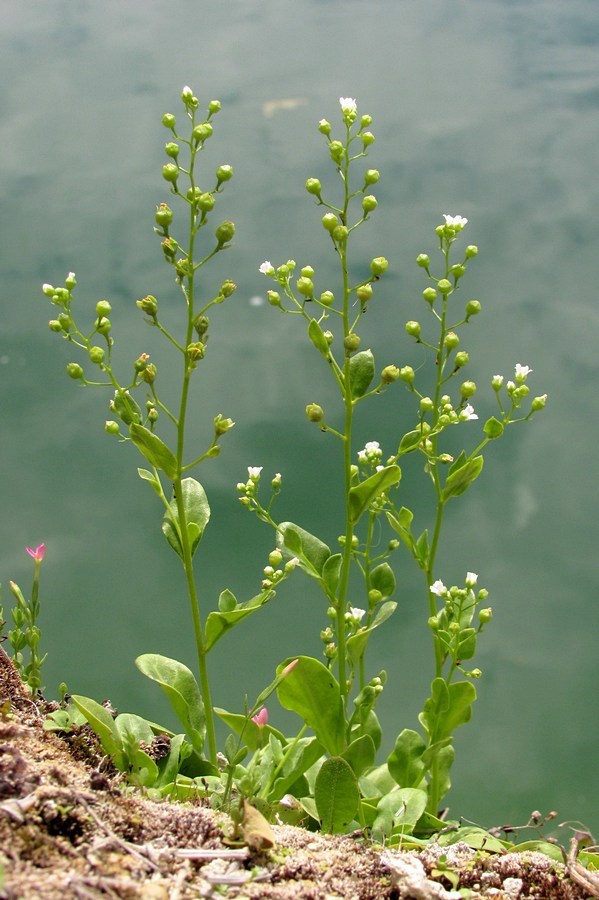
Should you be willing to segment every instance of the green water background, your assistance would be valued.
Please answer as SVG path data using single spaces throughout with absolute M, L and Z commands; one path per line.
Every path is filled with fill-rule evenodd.
M 231 0 L 227 2 L 3 2 L 0 37 L 0 279 L 1 503 L 0 579 L 28 585 L 31 565 L 22 548 L 45 540 L 48 549 L 41 576 L 48 695 L 64 679 L 72 691 L 111 699 L 119 708 L 172 722 L 159 690 L 138 673 L 132 661 L 140 652 L 160 652 L 194 664 L 190 623 L 179 565 L 161 536 L 159 502 L 134 473 L 140 459 L 103 433 L 107 396 L 77 388 L 63 373 L 74 352 L 47 329 L 50 307 L 39 291 L 43 281 L 59 284 L 70 269 L 77 273 L 79 309 L 106 297 L 113 304 L 113 332 L 122 364 L 149 350 L 167 387 L 176 383 L 165 347 L 143 325 L 134 300 L 151 291 L 174 310 L 181 301 L 152 232 L 154 204 L 168 198 L 160 173 L 167 134 L 159 122 L 165 110 L 179 113 L 179 90 L 189 83 L 204 105 L 213 97 L 223 101 L 205 162 L 207 172 L 226 162 L 236 169 L 213 220 L 232 217 L 237 225 L 235 247 L 206 272 L 206 300 L 226 276 L 240 285 L 234 297 L 214 314 L 208 355 L 198 373 L 191 428 L 202 447 L 217 411 L 237 420 L 219 460 L 200 471 L 214 511 L 198 564 L 206 609 L 226 585 L 244 599 L 255 593 L 273 536 L 239 507 L 234 486 L 251 464 L 284 475 L 278 518 L 292 518 L 334 546 L 341 528 L 336 443 L 305 422 L 303 406 L 314 400 L 333 410 L 336 394 L 296 318 L 279 316 L 263 301 L 268 285 L 257 269 L 264 259 L 314 264 L 319 288 L 332 287 L 336 269 L 315 208 L 302 187 L 308 175 L 333 176 L 316 122 L 323 116 L 338 122 L 340 96 L 356 97 L 377 138 L 368 163 L 380 169 L 379 208 L 357 244 L 356 268 L 376 255 L 387 255 L 392 266 L 363 324 L 363 345 L 372 344 L 378 365 L 410 363 L 424 379 L 431 363 L 402 332 L 406 319 L 425 318 L 416 254 L 435 249 L 434 229 L 445 212 L 469 217 L 466 240 L 480 245 L 480 254 L 464 281 L 463 298 L 480 298 L 484 311 L 464 336 L 481 421 L 495 411 L 489 385 L 493 373 L 511 377 L 516 362 L 531 365 L 531 392 L 549 394 L 548 410 L 529 426 L 514 428 L 489 452 L 484 474 L 449 512 L 437 571 L 446 583 L 460 583 L 467 569 L 478 573 L 496 613 L 475 661 L 484 671 L 472 724 L 458 733 L 450 812 L 487 825 L 524 822 L 532 809 L 558 810 L 560 819 L 579 818 L 597 831 L 597 583 L 598 300 L 597 281 L 599 98 L 599 8 L 594 0 L 482 0 Z M 255 697 L 282 658 L 300 652 L 319 655 L 324 609 L 312 586 L 298 575 L 267 610 L 222 642 L 211 661 L 216 703 L 239 710 L 244 693 Z M 396 615 L 372 642 L 371 672 L 386 668 L 390 681 L 379 707 L 388 748 L 401 727 L 414 727 L 431 678 L 431 652 L 421 581 L 405 554 L 396 558 L 402 586 Z M 388 453 L 414 420 L 408 396 L 399 389 L 360 409 L 357 443 L 377 439 Z M 417 466 L 407 466 L 403 502 L 427 525 L 427 482 Z M 271 719 L 288 723 L 272 704 Z

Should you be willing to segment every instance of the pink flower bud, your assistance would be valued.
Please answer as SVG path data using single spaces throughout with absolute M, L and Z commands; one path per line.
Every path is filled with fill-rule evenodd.
M 35 561 L 40 562 L 43 560 L 46 551 L 46 547 L 43 542 L 34 549 L 27 547 L 25 548 L 27 552 Z
M 252 717 L 252 721 L 260 728 L 263 728 L 268 722 L 268 713 L 266 707 L 262 707 L 256 715 Z

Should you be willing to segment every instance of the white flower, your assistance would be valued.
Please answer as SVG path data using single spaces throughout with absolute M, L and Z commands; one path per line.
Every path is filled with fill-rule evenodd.
M 430 592 L 440 597 L 446 596 L 447 593 L 447 589 L 443 582 L 439 579 L 433 583 L 430 587 Z
M 365 444 L 365 452 L 376 452 L 380 449 L 380 445 L 378 441 L 370 441 Z
M 528 374 L 534 370 L 527 365 L 521 365 L 519 362 L 515 367 L 515 375 L 516 381 L 520 382 L 520 383 L 524 382 Z
M 360 608 L 350 607 L 349 611 L 352 617 L 358 621 L 362 621 L 361 620 L 365 614 L 365 610 Z
M 187 100 L 191 100 L 193 97 L 193 93 L 192 89 L 188 86 L 187 85 L 183 87 L 182 91 L 182 95 L 181 95 L 184 102 Z
M 357 113 L 357 104 L 355 99 L 351 98 L 345 98 L 341 97 L 339 101 L 342 111 L 344 115 L 351 115 Z
M 456 230 L 460 230 L 468 223 L 468 219 L 459 215 L 455 216 L 444 214 L 444 218 L 447 225 L 452 226 L 456 228 Z
M 469 404 L 463 408 L 459 415 L 459 419 L 462 421 L 478 420 L 478 415 L 474 413 L 474 409 L 472 405 Z
M 271 262 L 267 260 L 262 263 L 259 268 L 259 272 L 266 275 L 273 275 L 275 271 L 274 267 Z
M 248 475 L 250 480 L 256 482 L 260 479 L 260 475 L 263 467 L 256 467 L 248 466 Z
M 467 572 L 466 578 L 465 582 L 467 587 L 472 588 L 476 586 L 478 578 L 478 574 L 471 572 Z

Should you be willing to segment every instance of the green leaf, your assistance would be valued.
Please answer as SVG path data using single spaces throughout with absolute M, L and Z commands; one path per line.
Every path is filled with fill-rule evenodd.
M 380 591 L 384 598 L 388 598 L 394 593 L 396 586 L 396 580 L 393 571 L 388 563 L 384 562 L 372 569 L 370 576 L 370 587 Z
M 252 720 L 241 714 L 231 713 L 221 708 L 214 707 L 214 711 L 225 724 L 236 734 L 242 737 L 244 743 L 254 752 L 263 745 L 263 736 L 268 736 L 273 735 L 285 745 L 286 739 L 282 732 L 267 724 L 261 728 Z
M 481 454 L 467 461 L 457 469 L 454 470 L 455 463 L 448 474 L 441 496 L 442 502 L 445 503 L 448 499 L 462 494 L 478 476 L 482 470 L 484 460 Z
M 310 657 L 300 656 L 297 663 L 277 688 L 278 700 L 284 708 L 297 713 L 314 732 L 317 738 L 329 754 L 336 756 L 344 750 L 345 724 L 339 686 L 329 669 L 318 660 Z M 286 665 L 293 660 L 289 659 L 277 668 L 277 674 L 281 673 Z
M 364 771 L 372 766 L 374 762 L 376 751 L 374 742 L 371 736 L 366 733 L 351 742 L 346 750 L 341 755 L 349 764 L 357 779 Z
M 104 749 L 112 758 L 117 769 L 124 771 L 126 767 L 126 761 L 121 736 L 113 718 L 105 708 L 92 699 L 79 695 L 72 695 L 71 700 L 77 708 L 85 717 L 100 740 Z
M 200 691 L 192 672 L 183 664 L 173 659 L 156 654 L 143 654 L 135 660 L 136 665 L 142 673 L 159 684 L 163 690 L 190 740 L 193 747 L 201 755 L 205 736 L 205 717 L 204 706 Z
M 426 748 L 426 744 L 420 734 L 410 729 L 404 729 L 398 736 L 393 750 L 386 761 L 390 774 L 400 787 L 418 787 L 426 772 L 426 767 L 422 760 L 422 756 Z
M 402 506 L 397 517 L 390 512 L 386 511 L 387 518 L 389 523 L 399 536 L 404 544 L 414 555 L 415 542 L 411 530 L 411 523 L 413 519 L 413 513 L 408 509 Z
M 159 774 L 155 784 L 155 788 L 161 788 L 175 781 L 180 768 L 181 757 L 184 752 L 184 734 L 177 734 L 171 738 L 169 752 L 167 756 L 158 763 Z M 185 747 L 189 750 L 191 745 L 185 743 Z
M 233 611 L 237 608 L 237 601 L 235 595 L 228 589 L 224 589 L 219 596 L 218 605 L 219 612 L 226 613 Z
M 473 628 L 465 628 L 460 633 L 460 638 L 458 646 L 458 657 L 462 660 L 466 660 L 470 659 L 475 655 L 476 647 L 476 630 Z
M 177 461 L 174 455 L 168 447 L 151 431 L 137 422 L 133 422 L 130 426 L 130 435 L 131 439 L 145 458 L 156 468 L 162 470 L 171 481 L 177 477 Z
M 365 735 L 369 736 L 373 742 L 376 752 L 380 749 L 382 738 L 382 729 L 376 714 L 371 707 L 366 716 L 365 721 L 362 721 L 359 708 L 352 714 L 350 733 L 350 740 L 354 740 Z
M 330 596 L 335 596 L 338 588 L 340 573 L 342 562 L 342 554 L 338 553 L 330 556 L 326 561 L 322 570 L 322 579 L 326 589 Z
M 398 605 L 395 601 L 387 601 L 381 604 L 373 621 L 368 628 L 364 627 L 349 638 L 346 643 L 347 652 L 355 668 L 358 664 L 360 659 L 363 655 L 369 638 L 373 630 L 378 627 L 392 615 Z
M 269 802 L 276 803 L 287 793 L 293 793 L 292 788 L 302 777 L 324 754 L 324 749 L 318 740 L 313 737 L 300 739 L 293 747 L 288 756 L 280 776 L 277 777 L 267 797 Z
M 188 526 L 188 537 L 192 557 L 196 550 L 210 517 L 210 508 L 206 494 L 201 484 L 192 477 L 181 480 L 181 487 L 184 511 Z M 170 513 L 165 513 L 162 523 L 162 530 L 168 542 L 182 560 L 183 558 L 183 550 L 180 539 L 179 513 L 176 500 L 174 496 L 169 505 Z
M 159 480 L 155 477 L 153 473 L 148 470 L 142 468 L 138 468 L 137 471 L 140 478 L 149 482 L 157 495 L 162 496 L 162 487 Z
M 417 540 L 414 546 L 414 552 L 415 558 L 421 569 L 426 570 L 428 566 L 429 554 L 428 530 L 426 528 Z
M 484 432 L 489 439 L 495 439 L 501 436 L 504 430 L 504 425 L 494 417 L 490 417 L 485 423 L 483 427 Z
M 325 357 L 328 357 L 330 349 L 329 344 L 318 321 L 314 319 L 311 319 L 308 326 L 308 334 L 311 341 L 319 352 Z
M 277 546 L 288 551 L 288 555 L 297 557 L 303 570 L 312 577 L 321 578 L 325 561 L 331 556 L 329 547 L 313 535 L 291 522 L 283 522 L 278 526 L 277 535 Z
M 472 683 L 465 681 L 447 685 L 443 678 L 438 677 L 433 680 L 431 687 L 431 697 L 426 701 L 422 712 L 419 716 L 419 720 L 427 732 L 432 742 L 440 741 L 447 737 L 451 737 L 455 729 L 470 720 L 472 712 L 471 707 L 476 698 L 476 691 Z
M 273 590 L 267 590 L 255 596 L 245 603 L 237 605 L 228 611 L 211 612 L 208 616 L 206 622 L 205 636 L 206 640 L 205 647 L 206 651 L 210 650 L 224 634 L 240 622 L 258 610 L 273 599 L 277 593 Z M 230 602 L 230 597 L 234 599 L 233 594 L 229 592 L 224 602 Z M 223 591 L 219 598 L 219 608 L 221 604 L 221 599 L 227 592 Z
M 403 834 L 410 834 L 426 808 L 428 798 L 426 791 L 413 788 L 398 788 L 387 794 L 380 799 L 377 808 L 377 816 L 373 824 L 373 836 L 389 836 L 392 830 L 396 830 Z
M 350 387 L 352 398 L 357 399 L 361 397 L 365 394 L 373 379 L 375 370 L 375 363 L 372 351 L 369 349 L 355 354 L 349 361 Z
M 128 391 L 117 391 L 110 405 L 111 409 L 125 424 L 130 426 L 134 423 L 141 423 L 142 419 L 142 414 L 139 406 Z
M 323 763 L 316 778 L 314 790 L 314 798 L 323 831 L 331 834 L 343 831 L 353 820 L 358 808 L 360 796 L 356 777 L 349 763 L 344 759 L 338 756 L 334 756 Z
M 358 485 L 350 489 L 349 496 L 349 505 L 351 521 L 355 524 L 364 512 L 376 498 L 401 480 L 401 469 L 396 465 L 391 465 L 376 472 Z
M 400 442 L 399 449 L 400 456 L 416 449 L 424 437 L 421 430 L 413 430 L 404 435 Z

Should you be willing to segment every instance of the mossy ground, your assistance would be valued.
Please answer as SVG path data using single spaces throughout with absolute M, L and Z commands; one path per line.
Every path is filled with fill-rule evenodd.
M 147 900 L 172 900 L 201 897 L 260 898 L 345 898 L 359 900 L 379 898 L 417 898 L 421 900 L 455 900 L 466 895 L 458 890 L 469 889 L 471 898 L 545 898 L 575 900 L 598 895 L 581 886 L 574 873 L 538 853 L 480 856 L 463 844 L 442 850 L 434 844 L 420 854 L 376 849 L 359 838 L 320 835 L 288 826 L 274 826 L 275 847 L 260 853 L 245 847 L 233 849 L 225 843 L 231 828 L 228 818 L 199 804 L 158 803 L 123 791 L 122 777 L 107 764 L 92 732 L 85 729 L 66 740 L 42 730 L 44 707 L 31 701 L 7 655 L 0 651 L 0 860 L 2 866 L 0 897 L 6 900 L 62 900 L 96 898 L 143 898 Z M 443 865 L 452 877 L 439 874 L 439 853 L 447 855 Z

